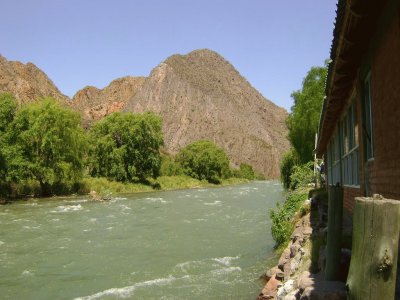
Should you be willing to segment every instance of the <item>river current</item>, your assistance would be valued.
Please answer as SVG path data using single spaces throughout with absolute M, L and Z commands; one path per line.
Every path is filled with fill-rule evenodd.
M 85 197 L 22 201 L 16 204 L 0 206 L 0 299 L 230 299 L 255 299 L 263 284 L 258 278 L 266 268 L 267 261 L 273 258 L 273 241 L 271 236 L 268 210 L 283 199 L 281 185 L 275 182 L 261 181 L 238 186 L 123 195 L 116 195 L 108 202 L 94 202 Z

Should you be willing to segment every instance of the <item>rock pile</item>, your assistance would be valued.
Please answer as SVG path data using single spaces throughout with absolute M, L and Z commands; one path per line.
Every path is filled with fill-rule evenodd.
M 260 300 L 270 299 L 289 300 L 307 300 L 311 299 L 316 300 L 322 299 L 335 300 L 346 299 L 345 285 L 343 282 L 329 281 L 323 281 L 323 273 L 313 274 L 308 271 L 311 266 L 311 247 L 310 238 L 313 233 L 313 229 L 310 220 L 310 214 L 306 214 L 296 223 L 295 228 L 288 246 L 284 250 L 279 260 L 278 265 L 270 269 L 266 273 L 267 283 L 257 299 Z

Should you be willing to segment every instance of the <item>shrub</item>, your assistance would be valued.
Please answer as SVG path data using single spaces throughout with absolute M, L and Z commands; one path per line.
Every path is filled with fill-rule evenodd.
M 270 217 L 272 222 L 271 229 L 272 236 L 276 243 L 276 247 L 278 247 L 289 241 L 290 236 L 293 231 L 294 225 L 294 217 L 297 211 L 299 211 L 307 197 L 307 193 L 301 193 L 293 192 L 288 194 L 286 201 L 281 205 L 278 202 L 276 209 L 270 210 Z
M 161 156 L 161 161 L 160 176 L 178 176 L 183 174 L 182 166 L 173 157 L 165 154 Z
M 235 169 L 232 173 L 233 173 L 234 177 L 240 178 L 244 178 L 250 180 L 254 180 L 256 177 L 256 175 L 251 165 L 245 164 L 246 163 L 241 163 L 239 169 Z
M 290 188 L 293 190 L 297 188 L 306 186 L 309 184 L 314 182 L 313 162 L 308 162 L 308 163 L 301 165 L 297 165 L 293 167 L 292 173 L 290 176 Z
M 203 140 L 195 142 L 187 146 L 180 151 L 177 156 L 177 160 L 181 165 L 185 174 L 191 177 L 201 180 L 205 179 L 211 183 L 219 184 L 221 178 L 226 178 L 230 177 L 229 160 L 224 151 L 212 142 Z

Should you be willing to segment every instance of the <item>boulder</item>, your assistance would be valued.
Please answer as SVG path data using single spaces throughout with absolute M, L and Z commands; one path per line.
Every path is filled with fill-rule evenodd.
M 257 299 L 261 300 L 262 299 L 276 299 L 277 291 L 278 287 L 282 284 L 281 283 L 280 281 L 276 279 L 275 275 L 273 275 L 267 283 L 260 294 Z
M 280 258 L 278 263 L 278 267 L 282 270 L 284 270 L 284 266 L 290 259 L 290 249 L 288 246 L 283 252 Z
M 278 289 L 277 294 L 278 298 L 281 299 L 288 295 L 295 290 L 296 290 L 297 286 L 296 281 L 292 280 L 294 279 L 289 279 Z

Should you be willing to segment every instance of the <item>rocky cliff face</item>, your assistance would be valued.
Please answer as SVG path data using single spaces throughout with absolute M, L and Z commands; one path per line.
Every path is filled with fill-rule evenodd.
M 230 63 L 212 50 L 197 50 L 185 55 L 173 55 L 154 69 L 148 77 L 124 77 L 113 81 L 104 90 L 89 86 L 77 92 L 71 101 L 57 89 L 49 78 L 32 63 L 24 64 L 7 60 L 0 56 L 0 92 L 10 92 L 23 103 L 45 96 L 50 96 L 68 104 L 82 115 L 86 125 L 116 111 L 142 112 L 153 111 L 162 117 L 165 143 L 165 151 L 175 155 L 182 147 L 196 140 L 205 139 L 213 141 L 224 149 L 230 157 L 232 164 L 237 166 L 244 161 L 269 178 L 277 178 L 279 174 L 279 162 L 283 153 L 289 149 L 285 120 L 288 112 L 266 99 L 241 76 Z
M 72 99 L 72 108 L 73 108 L 82 113 L 85 122 L 91 122 L 102 118 L 116 111 L 120 111 L 124 108 L 126 103 L 129 98 L 135 95 L 142 86 L 145 80 L 145 77 L 136 77 L 126 76 L 112 81 L 108 86 L 103 89 L 99 89 L 92 86 L 88 86 L 77 92 Z
M 68 97 L 62 94 L 44 72 L 43 72 L 32 63 L 23 64 L 23 63 L 16 61 L 8 61 L 7 59 L 0 55 L 0 93 L 5 92 L 12 93 L 20 102 L 24 103 L 34 101 L 42 97 L 52 97 L 65 103 L 68 103 Z
M 153 111 L 162 116 L 166 151 L 174 154 L 181 148 L 194 141 L 201 139 L 208 139 L 213 141 L 224 149 L 228 154 L 233 164 L 238 165 L 242 162 L 250 164 L 258 171 L 270 178 L 277 178 L 279 174 L 279 162 L 283 153 L 289 149 L 289 143 L 287 139 L 287 129 L 285 123 L 287 112 L 266 99 L 258 92 L 236 71 L 232 65 L 215 52 L 208 50 L 198 50 L 185 55 L 175 55 L 169 58 L 154 69 L 144 83 L 140 90 L 128 101 L 124 110 L 134 112 Z

